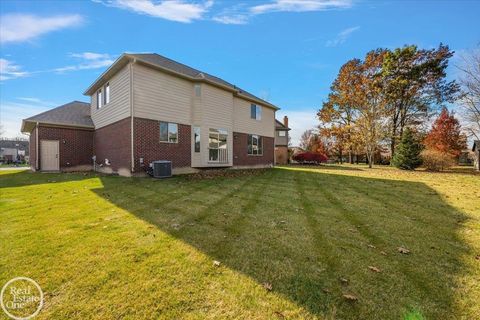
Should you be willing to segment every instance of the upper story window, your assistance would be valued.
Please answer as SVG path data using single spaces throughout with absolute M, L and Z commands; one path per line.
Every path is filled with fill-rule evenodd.
M 257 135 L 248 135 L 247 140 L 248 149 L 247 151 L 248 155 L 263 155 L 263 140 L 261 136 Z
M 286 131 L 281 130 L 283 131 L 278 131 L 278 136 L 281 137 L 286 137 Z
M 254 105 L 256 104 L 251 104 L 251 119 L 261 120 L 262 112 L 262 107 L 260 106 Z
M 103 97 L 102 93 L 102 89 L 99 89 L 97 92 L 97 109 L 100 109 L 102 106 L 103 100 L 102 95 Z
M 160 142 L 177 143 L 178 141 L 178 124 L 174 123 L 162 122 L 160 122 Z
M 110 87 L 108 82 L 104 87 L 104 105 L 108 104 L 110 101 Z
M 201 85 L 199 84 L 194 84 L 194 88 L 195 96 L 197 97 L 201 97 Z

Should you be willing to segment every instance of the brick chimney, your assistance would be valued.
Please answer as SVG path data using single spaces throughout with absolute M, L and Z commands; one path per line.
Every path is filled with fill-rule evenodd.
M 286 116 L 284 116 L 283 122 L 284 126 L 288 128 L 288 117 Z

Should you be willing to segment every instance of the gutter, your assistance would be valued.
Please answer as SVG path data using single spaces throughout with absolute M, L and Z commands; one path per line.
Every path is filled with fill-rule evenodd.
M 133 62 L 129 64 L 130 80 L 130 103 L 131 125 L 131 171 L 133 175 L 135 167 L 134 148 L 134 107 L 133 86 L 133 79 L 134 81 L 133 72 L 133 64 L 136 63 L 136 59 L 133 59 Z

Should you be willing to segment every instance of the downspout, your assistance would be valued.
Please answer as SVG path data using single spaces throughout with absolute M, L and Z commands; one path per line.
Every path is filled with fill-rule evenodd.
M 133 64 L 136 63 L 136 59 L 133 59 L 133 62 L 129 64 L 130 78 L 130 104 L 131 124 L 131 171 L 133 175 L 135 167 L 134 156 L 134 110 L 133 103 L 134 105 L 133 88 Z
M 35 171 L 39 170 L 39 128 L 39 122 L 36 122 L 36 126 L 35 131 L 36 129 L 35 142 L 36 147 L 35 150 L 35 154 L 36 152 L 35 159 Z

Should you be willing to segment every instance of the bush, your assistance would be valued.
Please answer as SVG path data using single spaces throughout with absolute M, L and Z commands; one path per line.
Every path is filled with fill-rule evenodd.
M 423 160 L 423 164 L 427 170 L 434 171 L 440 171 L 452 167 L 455 163 L 455 159 L 452 155 L 435 150 L 428 149 L 423 151 L 422 151 L 421 155 Z
M 302 164 L 307 163 L 318 164 L 326 162 L 329 158 L 325 155 L 320 153 L 304 152 L 303 153 L 299 153 L 293 156 L 292 159 Z
M 406 128 L 402 135 L 401 141 L 396 150 L 391 163 L 396 167 L 405 170 L 413 170 L 422 164 L 422 160 L 420 154 L 422 147 L 410 129 Z

